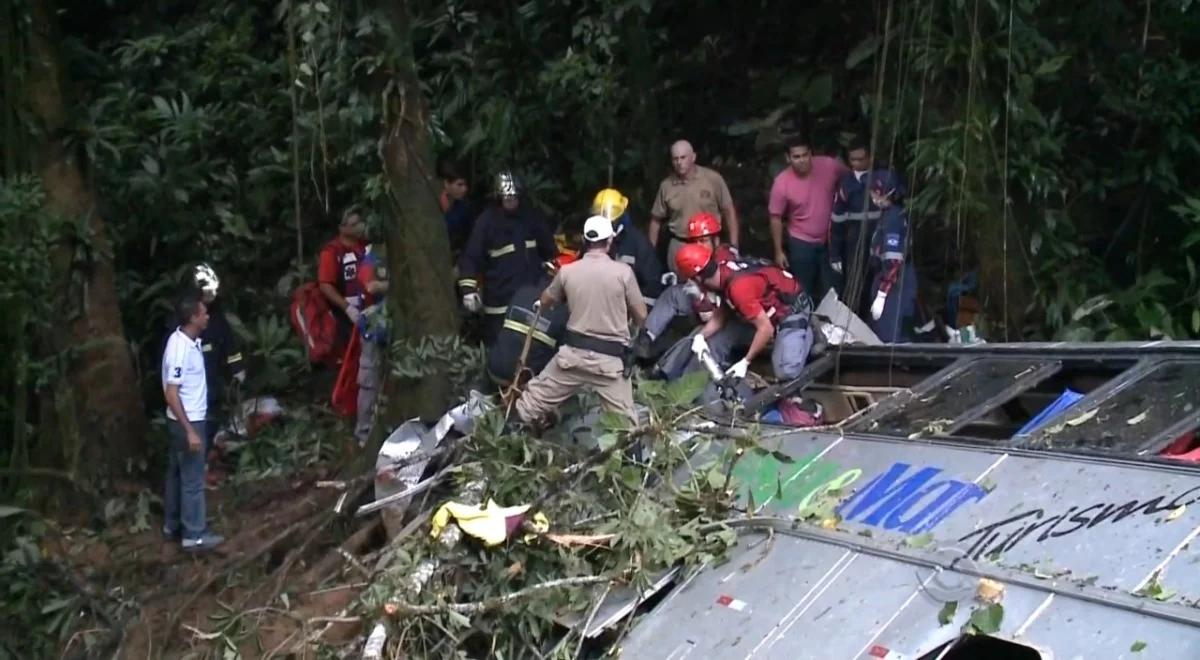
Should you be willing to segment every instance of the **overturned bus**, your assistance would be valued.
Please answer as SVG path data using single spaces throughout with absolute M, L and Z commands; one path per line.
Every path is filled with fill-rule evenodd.
M 588 620 L 562 622 L 597 639 L 637 617 L 620 644 L 621 657 L 654 660 L 745 658 L 827 659 L 1080 658 L 1200 658 L 1200 545 L 1200 475 L 1195 435 L 1200 422 L 1200 342 L 1159 343 L 924 345 L 831 348 L 795 379 L 760 391 L 730 423 L 755 430 L 767 452 L 745 454 L 732 466 L 740 502 L 748 512 L 732 559 L 685 574 L 667 570 L 644 592 L 607 593 Z M 404 455 L 433 451 L 452 426 L 468 423 L 479 400 L 462 405 L 433 429 L 399 430 L 380 453 L 381 464 Z M 822 404 L 825 426 L 803 429 L 760 424 L 766 410 L 793 396 Z M 413 465 L 363 510 L 386 512 L 421 488 L 422 465 Z
M 909 345 L 832 349 L 793 381 L 767 389 L 748 404 L 752 413 L 795 394 L 820 401 L 832 426 L 810 431 L 764 428 L 764 446 L 781 454 L 743 456 L 733 471 L 754 514 L 732 560 L 685 577 L 636 624 L 621 648 L 626 658 L 906 658 L 1200 658 L 1200 545 L 1200 476 L 1192 449 L 1200 419 L 1200 343 L 1158 342 L 1147 344 L 1063 344 Z

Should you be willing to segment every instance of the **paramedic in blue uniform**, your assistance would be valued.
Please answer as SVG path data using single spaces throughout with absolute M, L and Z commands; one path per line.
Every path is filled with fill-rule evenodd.
M 833 209 L 829 249 L 831 266 L 837 275 L 839 295 L 849 307 L 861 316 L 865 316 L 866 309 L 862 295 L 863 283 L 870 250 L 869 240 L 872 236 L 880 216 L 880 209 L 871 201 L 870 190 L 871 156 L 867 145 L 860 142 L 851 143 L 847 155 L 851 171 L 840 178 Z M 847 286 L 856 282 L 854 291 L 847 291 Z
M 494 190 L 497 203 L 489 207 L 476 221 L 460 259 L 458 287 L 464 309 L 469 313 L 483 313 L 483 337 L 485 345 L 491 344 L 501 328 L 511 300 L 516 291 L 524 285 L 537 283 L 542 276 L 544 264 L 556 258 L 557 250 L 547 219 L 533 204 L 523 199 L 521 182 L 510 170 L 503 170 L 496 176 Z
M 869 274 L 871 278 L 870 292 L 872 301 L 870 308 L 871 328 L 884 343 L 908 342 L 912 340 L 912 324 L 916 314 L 917 283 L 915 271 L 907 262 L 909 222 L 907 214 L 901 203 L 905 190 L 897 174 L 890 170 L 876 170 L 872 173 L 870 194 L 873 202 L 882 212 L 871 240 Z

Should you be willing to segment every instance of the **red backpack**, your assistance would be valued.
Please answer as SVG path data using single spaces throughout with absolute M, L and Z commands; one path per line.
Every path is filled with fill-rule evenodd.
M 339 357 L 337 353 L 337 322 L 331 311 L 329 304 L 316 282 L 309 282 L 299 286 L 293 294 L 289 317 L 294 330 L 301 339 L 310 362 L 335 366 Z

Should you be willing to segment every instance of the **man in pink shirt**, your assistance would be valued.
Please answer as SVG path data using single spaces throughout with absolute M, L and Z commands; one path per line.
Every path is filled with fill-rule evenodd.
M 836 275 L 829 262 L 828 243 L 834 199 L 840 177 L 850 171 L 839 159 L 826 156 L 813 156 L 808 138 L 798 137 L 788 141 L 786 153 L 789 166 L 776 176 L 770 192 L 768 210 L 776 263 L 781 267 L 789 270 L 801 283 L 816 305 L 823 298 L 827 290 L 834 287 Z M 784 218 L 787 222 L 787 243 L 784 243 Z

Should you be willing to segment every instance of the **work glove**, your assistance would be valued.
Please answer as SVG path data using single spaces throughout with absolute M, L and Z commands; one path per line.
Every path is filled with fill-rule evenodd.
M 739 250 L 737 246 L 731 244 L 727 244 L 726 246 L 730 253 L 736 258 L 740 258 L 740 254 Z
M 479 294 L 474 292 L 463 295 L 462 299 L 462 305 L 469 313 L 478 313 L 483 307 L 481 298 Z
M 358 322 L 362 314 L 360 310 L 355 306 L 351 304 L 345 308 L 345 312 L 347 316 L 353 324 L 357 325 Z
M 692 339 L 691 348 L 692 352 L 697 356 L 701 356 L 706 352 L 710 352 L 709 346 L 703 334 L 698 332 Z
M 660 280 L 662 285 L 665 287 L 673 286 L 678 283 L 678 278 L 676 273 L 668 271 L 670 272 L 663 273 Z
M 239 385 L 244 384 L 246 377 L 246 371 L 239 371 L 234 373 L 232 377 L 233 381 Z
M 870 311 L 871 315 L 874 320 L 879 320 L 883 313 L 887 295 L 885 292 L 881 291 L 877 293 L 877 294 L 871 306 Z
M 541 311 L 542 304 L 540 299 L 536 299 L 532 304 L 532 311 L 536 314 Z
M 726 370 L 725 375 L 727 379 L 736 380 L 744 379 L 748 373 L 749 362 L 743 358 L 734 364 Z
M 836 261 L 831 263 L 831 267 L 836 273 L 841 274 L 843 273 L 843 265 L 841 261 Z
M 695 281 L 689 280 L 683 284 L 683 290 L 690 299 L 699 299 L 702 294 L 700 287 Z

